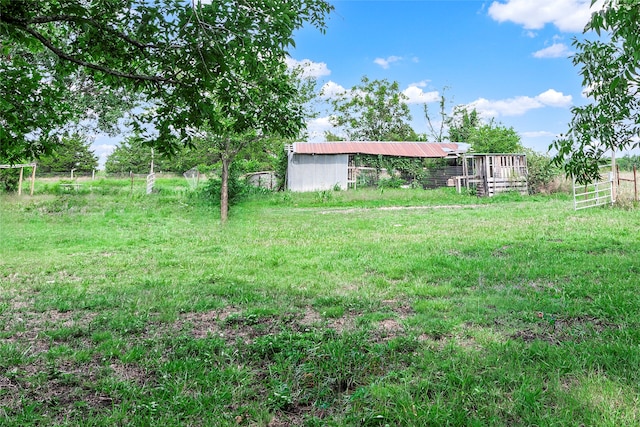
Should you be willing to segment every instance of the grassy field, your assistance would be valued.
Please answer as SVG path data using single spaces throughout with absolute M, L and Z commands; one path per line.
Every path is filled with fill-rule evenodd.
M 502 196 L 487 201 L 449 191 L 397 190 L 258 195 L 232 208 L 229 224 L 221 228 L 217 209 L 192 196 L 182 180 L 159 180 L 157 193 L 144 197 L 143 184 L 100 180 L 85 183 L 79 192 L 65 193 L 53 183 L 39 184 L 34 197 L 0 196 L 0 426 L 61 425 L 108 426 L 443 426 L 447 425 L 632 426 L 640 424 L 640 211 L 604 208 L 575 212 L 567 196 L 544 197 Z

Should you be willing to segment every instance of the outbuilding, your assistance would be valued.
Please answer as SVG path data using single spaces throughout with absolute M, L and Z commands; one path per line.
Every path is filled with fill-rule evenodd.
M 468 145 L 463 143 L 405 142 L 347 141 L 338 142 L 299 142 L 287 146 L 288 162 L 287 177 L 286 181 L 288 190 L 299 192 L 338 189 L 345 190 L 356 185 L 359 172 L 361 168 L 357 168 L 353 158 L 358 155 L 368 155 L 420 159 L 446 159 L 451 160 L 456 168 L 450 175 L 467 175 L 467 171 L 463 169 L 465 165 L 465 161 L 459 161 L 467 151 Z M 450 179 L 445 179 L 445 185 Z

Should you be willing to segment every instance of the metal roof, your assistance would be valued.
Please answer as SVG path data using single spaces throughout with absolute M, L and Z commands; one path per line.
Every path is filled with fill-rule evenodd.
M 461 147 L 456 143 L 412 142 L 387 142 L 353 141 L 341 141 L 339 142 L 299 142 L 293 144 L 293 152 L 297 154 L 363 154 L 421 158 L 441 158 L 453 156 L 459 153 L 466 152 L 466 147 Z

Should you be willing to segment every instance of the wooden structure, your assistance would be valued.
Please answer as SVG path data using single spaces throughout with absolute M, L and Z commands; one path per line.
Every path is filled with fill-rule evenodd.
M 527 182 L 528 172 L 526 159 L 526 155 L 522 154 L 475 154 L 466 157 L 465 168 L 468 172 L 471 168 L 471 173 L 467 172 L 460 176 L 456 177 L 456 187 L 459 193 L 464 184 L 468 189 L 471 185 L 475 185 L 477 195 L 481 197 L 491 197 L 497 194 L 504 192 L 514 191 L 524 195 L 528 193 L 528 187 Z
M 0 169 L 5 169 L 20 168 L 19 180 L 18 189 L 18 195 L 22 195 L 22 189 L 24 170 L 25 167 L 29 167 L 32 168 L 31 180 L 30 195 L 33 197 L 35 180 L 35 176 L 37 165 L 36 163 L 31 163 L 27 164 L 5 165 L 0 165 Z
M 486 196 L 490 197 L 502 192 L 515 191 L 521 194 L 528 194 L 527 179 L 527 170 L 526 155 L 522 154 L 476 154 L 473 156 L 474 162 L 474 169 L 479 181 L 476 188 L 478 196 Z
M 639 202 L 638 185 L 638 178 L 637 167 L 634 163 L 632 171 L 632 178 L 622 178 L 620 173 L 619 166 L 616 165 L 617 187 L 621 190 L 621 182 L 629 182 L 633 184 L 633 199 L 635 202 Z

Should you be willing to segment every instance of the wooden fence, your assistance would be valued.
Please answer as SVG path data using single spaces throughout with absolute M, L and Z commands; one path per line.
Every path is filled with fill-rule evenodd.
M 473 154 L 477 193 L 480 196 L 486 196 L 491 197 L 499 193 L 504 192 L 515 191 L 521 194 L 528 194 L 527 177 L 528 172 L 526 158 L 525 154 Z
M 630 193 L 633 201 L 638 202 L 639 200 L 638 183 L 638 179 L 637 166 L 634 164 L 632 172 L 621 173 L 618 167 L 616 173 L 617 178 L 618 194 L 616 194 L 620 197 L 627 197 Z

